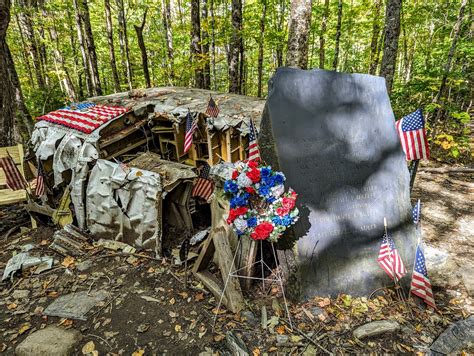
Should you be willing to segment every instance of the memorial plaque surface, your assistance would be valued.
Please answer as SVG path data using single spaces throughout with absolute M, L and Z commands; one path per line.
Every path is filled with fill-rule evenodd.
M 376 261 L 384 229 L 382 220 L 386 217 L 394 240 L 408 270 L 413 266 L 416 239 L 414 227 L 410 219 L 411 209 L 409 197 L 409 175 L 394 124 L 394 118 L 383 78 L 359 74 L 348 74 L 317 70 L 308 71 L 286 68 L 280 68 L 270 82 L 268 98 L 261 126 L 260 142 L 264 159 L 269 163 L 280 167 L 287 177 L 288 186 L 293 187 L 299 195 L 301 219 L 294 227 L 297 249 L 298 280 L 303 299 L 318 295 L 345 293 L 356 295 L 367 295 L 377 288 L 393 283 L 378 266 Z

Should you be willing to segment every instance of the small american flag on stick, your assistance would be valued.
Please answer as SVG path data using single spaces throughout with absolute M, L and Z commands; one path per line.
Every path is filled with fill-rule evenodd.
M 430 152 L 425 129 L 425 123 L 421 109 L 419 109 L 414 112 L 404 117 L 396 122 L 396 126 L 401 142 L 402 147 L 408 161 L 413 160 L 425 159 L 429 160 Z
M 404 276 L 407 272 L 407 271 L 391 237 L 387 232 L 385 232 L 380 249 L 377 261 L 380 267 L 393 279 L 396 277 L 398 280 Z
M 38 160 L 38 170 L 37 174 L 36 183 L 35 193 L 38 197 L 42 196 L 46 193 L 46 189 L 45 174 L 43 165 L 41 161 L 42 160 Z
M 412 215 L 413 221 L 415 225 L 418 225 L 419 221 L 420 223 L 421 213 L 421 203 L 419 199 L 413 208 L 412 213 Z
M 423 299 L 427 305 L 431 306 L 432 308 L 436 308 L 430 280 L 429 281 L 424 255 L 422 250 L 420 244 L 418 244 L 416 254 L 414 268 L 412 276 L 412 280 L 410 290 L 411 293 Z
M 249 141 L 249 145 L 248 160 L 259 160 L 260 158 L 260 153 L 257 138 L 257 133 L 252 119 L 250 119 L 250 124 Z
M 206 111 L 205 114 L 211 117 L 217 117 L 220 111 L 216 103 L 212 97 L 211 95 L 210 97 Z
M 197 123 L 194 119 L 190 111 L 189 110 L 186 119 L 185 141 L 184 144 L 184 153 L 185 153 L 191 148 L 193 141 L 193 137 L 194 133 L 197 128 Z
M 6 183 L 9 188 L 15 191 L 27 188 L 27 183 L 25 179 L 22 174 L 21 174 L 12 157 L 8 155 L 9 156 L 0 158 L 0 166 L 4 171 L 6 178 Z
M 200 174 L 194 184 L 191 195 L 194 197 L 203 199 L 207 202 L 211 196 L 214 190 L 214 182 L 209 178 L 210 166 L 206 161 L 201 168 Z

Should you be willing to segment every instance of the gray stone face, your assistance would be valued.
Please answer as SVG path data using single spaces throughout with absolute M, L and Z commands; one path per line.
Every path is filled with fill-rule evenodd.
M 358 339 L 364 339 L 364 338 L 378 335 L 389 332 L 394 332 L 400 329 L 400 324 L 393 320 L 381 320 L 379 321 L 374 321 L 361 326 L 355 329 L 353 332 L 354 337 Z
M 347 74 L 318 70 L 306 71 L 281 67 L 270 82 L 267 102 L 262 121 L 259 141 L 264 161 L 276 168 L 280 168 L 287 177 L 287 185 L 295 189 L 299 196 L 300 219 L 293 229 L 296 241 L 296 270 L 290 270 L 289 280 L 294 282 L 289 288 L 300 288 L 300 297 L 307 298 L 317 295 L 336 295 L 341 292 L 356 295 L 367 295 L 377 288 L 392 283 L 376 262 L 384 230 L 383 219 L 387 218 L 389 229 L 408 270 L 413 264 L 416 240 L 415 230 L 410 218 L 411 210 L 409 195 L 409 176 L 405 159 L 395 128 L 395 122 L 383 78 L 359 74 Z
M 459 321 L 449 326 L 435 341 L 429 348 L 435 353 L 444 354 L 456 354 L 465 348 L 472 347 L 474 344 L 474 316 L 470 315 L 467 319 Z
M 44 329 L 36 331 L 27 337 L 23 342 L 19 344 L 15 351 L 16 356 L 41 356 L 45 355 L 52 356 L 66 356 L 71 355 L 74 348 L 81 339 L 82 337 L 79 331 L 72 329 L 67 330 L 56 326 L 49 326 Z

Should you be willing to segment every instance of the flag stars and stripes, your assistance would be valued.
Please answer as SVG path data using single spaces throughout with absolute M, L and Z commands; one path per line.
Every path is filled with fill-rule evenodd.
M 207 108 L 205 113 L 209 116 L 214 118 L 217 117 L 220 111 L 216 103 L 212 97 L 212 95 L 209 100 Z
M 248 155 L 248 160 L 259 160 L 260 158 L 260 154 L 257 137 L 257 133 L 254 125 L 253 120 L 250 120 L 249 142 Z
M 188 112 L 186 119 L 185 139 L 184 146 L 184 153 L 188 152 L 192 145 L 193 141 L 193 137 L 194 133 L 197 128 L 197 120 L 194 119 L 191 113 L 192 112 Z
M 397 281 L 405 275 L 406 275 L 407 271 L 402 260 L 400 256 L 393 240 L 387 233 L 385 233 L 382 240 L 377 261 L 380 267 L 393 279 L 396 277 Z
M 425 159 L 428 160 L 430 155 L 429 147 L 425 129 L 425 123 L 421 109 L 419 109 L 414 112 L 404 117 L 396 122 L 396 126 L 400 139 L 402 147 L 408 161 L 413 160 Z
M 421 213 L 421 203 L 419 199 L 413 208 L 412 213 L 413 222 L 417 225 L 420 221 Z
M 410 289 L 411 293 L 423 299 L 427 305 L 436 308 L 434 297 L 431 284 L 429 279 L 425 261 L 425 258 L 422 250 L 420 244 L 419 244 L 416 251 L 415 264 L 413 272 L 411 285 Z
M 10 156 L 0 158 L 0 166 L 4 171 L 6 177 L 6 181 L 7 187 L 14 191 L 20 190 L 22 189 L 26 189 L 27 183 L 24 177 L 20 172 L 13 159 L 11 156 Z

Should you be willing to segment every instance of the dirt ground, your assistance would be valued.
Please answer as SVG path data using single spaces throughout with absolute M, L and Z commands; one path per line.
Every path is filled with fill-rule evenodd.
M 368 298 L 355 298 L 345 295 L 330 299 L 323 296 L 301 304 L 290 304 L 290 313 L 294 328 L 289 328 L 283 301 L 276 285 L 264 294 L 257 284 L 247 303 L 247 309 L 237 315 L 223 310 L 216 316 L 217 300 L 189 273 L 187 288 L 184 283 L 185 271 L 183 266 L 173 265 L 171 259 L 156 260 L 151 257 L 124 256 L 102 248 L 93 247 L 83 255 L 72 260 L 51 251 L 47 246 L 52 242 L 54 229 L 47 227 L 6 236 L 12 225 L 27 221 L 21 210 L 10 208 L 0 210 L 0 270 L 4 269 L 7 261 L 23 246 L 30 243 L 34 245 L 31 254 L 53 256 L 57 261 L 52 269 L 37 275 L 28 269 L 10 281 L 2 282 L 0 296 L 0 351 L 8 355 L 14 354 L 15 347 L 34 331 L 51 324 L 79 330 L 83 336 L 74 353 L 82 355 L 82 347 L 91 340 L 100 355 L 149 355 L 165 353 L 176 354 L 225 354 L 229 352 L 225 336 L 230 331 L 241 338 L 252 355 L 285 353 L 310 355 L 318 352 L 349 353 L 400 353 L 427 352 L 430 345 L 447 326 L 474 313 L 474 303 L 463 283 L 462 266 L 472 266 L 471 254 L 474 246 L 473 184 L 472 175 L 423 172 L 423 166 L 416 179 L 413 200 L 422 199 L 423 233 L 427 246 L 447 253 L 448 257 L 443 260 L 444 266 L 433 271 L 434 294 L 439 310 L 425 309 L 422 304 L 411 301 L 409 310 L 390 289 Z M 60 296 L 80 291 L 92 292 L 103 291 L 108 295 L 90 311 L 86 321 L 44 316 L 43 311 L 49 304 Z M 352 333 L 356 327 L 371 321 L 387 319 L 395 320 L 402 326 L 397 332 L 356 340 Z M 267 313 L 265 328 L 261 327 L 263 310 Z

